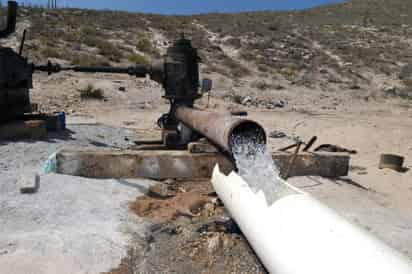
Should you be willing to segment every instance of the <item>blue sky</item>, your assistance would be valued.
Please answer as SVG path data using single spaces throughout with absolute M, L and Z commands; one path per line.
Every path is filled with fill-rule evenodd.
M 203 0 L 116 0 L 58 0 L 59 5 L 66 5 L 72 7 L 77 7 L 97 9 L 110 9 L 169 14 L 189 14 L 211 12 L 235 12 L 261 10 L 277 10 L 300 9 L 331 3 L 344 2 L 341 0 Z M 47 3 L 47 0 L 20 0 L 19 2 L 43 3 Z

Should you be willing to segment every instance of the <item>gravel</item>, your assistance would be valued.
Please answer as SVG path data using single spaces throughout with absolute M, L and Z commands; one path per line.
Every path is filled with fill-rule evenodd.
M 58 133 L 50 133 L 47 139 L 35 141 L 31 140 L 24 140 L 15 142 L 7 141 L 0 142 L 0 174 L 9 173 L 14 174 L 17 172 L 25 172 L 35 170 L 39 171 L 44 163 L 50 155 L 63 148 L 97 148 L 102 149 L 125 148 L 133 144 L 132 141 L 133 132 L 127 129 L 117 128 L 97 124 L 95 125 L 70 125 L 67 131 Z
M 144 234 L 147 225 L 144 221 L 128 212 L 128 202 L 145 193 L 152 182 L 147 180 L 98 180 L 54 174 L 41 175 L 41 187 L 35 195 L 21 195 L 16 185 L 16 179 L 21 171 L 38 170 L 49 155 L 64 147 L 97 147 L 106 148 L 127 146 L 129 141 L 124 141 L 124 137 L 130 135 L 129 131 L 96 125 L 89 126 L 70 126 L 71 134 L 51 136 L 48 140 L 33 142 L 25 141 L 0 144 L 0 175 L 0 246 L 0 272 L 17 274 L 36 273 L 52 274 L 57 273 L 98 273 L 109 270 L 119 265 L 121 258 L 127 255 L 128 245 L 132 238 L 132 234 Z

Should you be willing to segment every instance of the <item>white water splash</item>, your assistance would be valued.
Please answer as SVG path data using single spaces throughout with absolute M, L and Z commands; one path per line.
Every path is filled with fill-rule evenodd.
M 270 152 L 266 149 L 266 145 L 260 144 L 253 138 L 249 138 L 241 136 L 236 136 L 233 141 L 233 154 L 239 174 L 249 185 L 254 193 L 256 193 L 261 190 L 265 195 L 268 205 L 270 205 L 280 197 L 285 196 L 285 185 L 283 180 L 280 176 L 279 170 L 276 166 L 271 156 Z

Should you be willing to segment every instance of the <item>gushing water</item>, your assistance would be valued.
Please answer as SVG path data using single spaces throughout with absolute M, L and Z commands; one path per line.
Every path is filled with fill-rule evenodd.
M 234 137 L 232 141 L 232 151 L 238 170 L 239 175 L 248 183 L 252 190 L 256 193 L 261 189 L 265 195 L 268 205 L 270 205 L 280 197 L 284 195 L 285 187 L 283 180 L 280 176 L 279 171 L 265 145 L 260 142 L 255 138 L 250 138 L 250 136 L 244 136 L 240 135 Z

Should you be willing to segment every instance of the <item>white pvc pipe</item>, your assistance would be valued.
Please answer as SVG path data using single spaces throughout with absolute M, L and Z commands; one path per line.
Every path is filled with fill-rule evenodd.
M 221 173 L 217 165 L 213 174 L 212 182 L 217 194 L 246 237 L 260 259 L 270 273 L 291 274 L 412 274 L 412 262 L 399 252 L 389 247 L 366 231 L 350 223 L 309 195 L 281 181 L 289 190 L 290 194 L 280 198 L 272 204 L 268 205 L 262 191 L 254 193 L 245 181 L 233 171 L 228 177 Z

